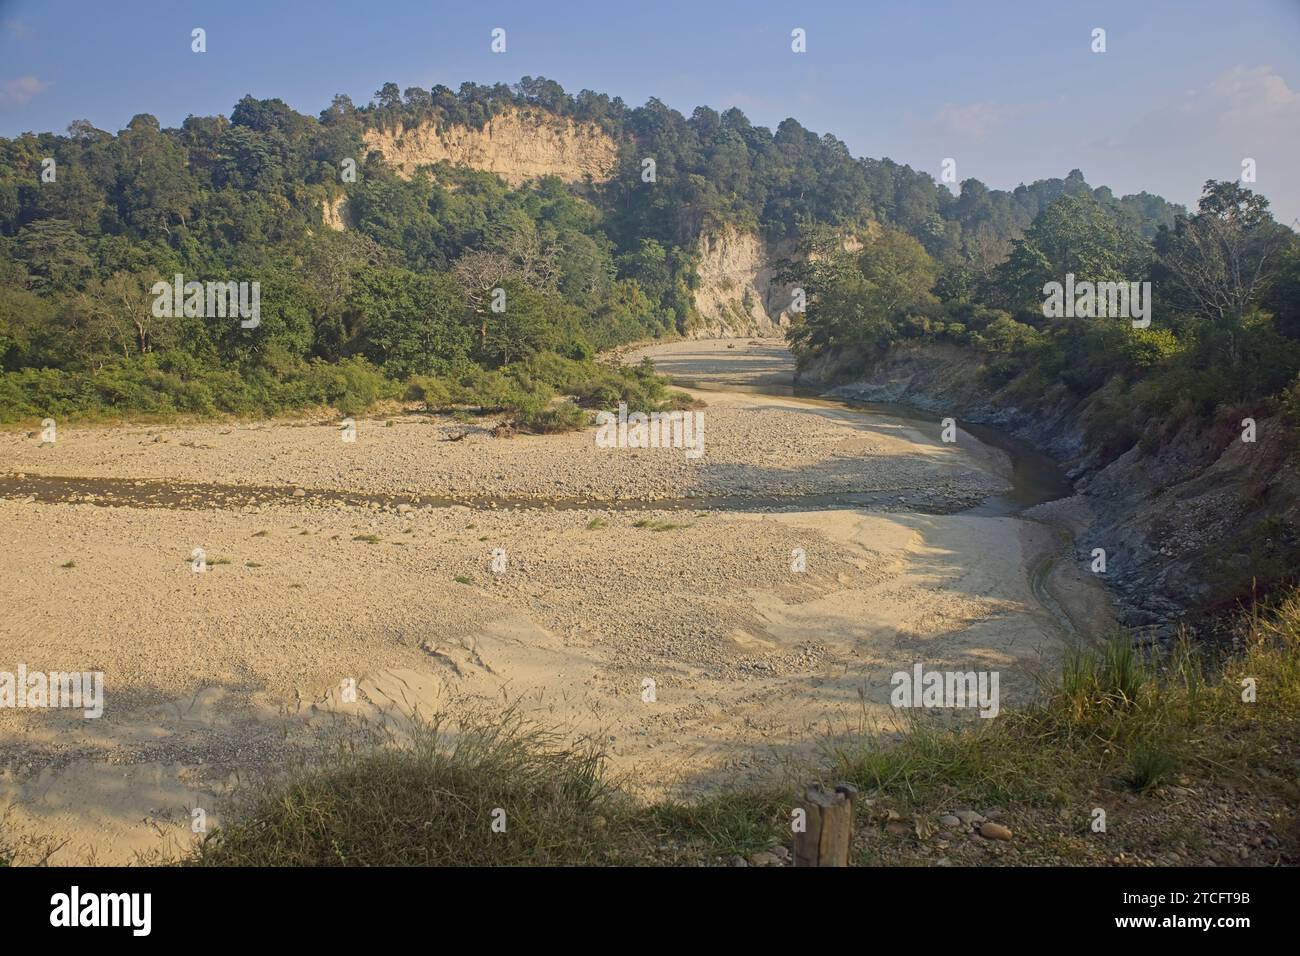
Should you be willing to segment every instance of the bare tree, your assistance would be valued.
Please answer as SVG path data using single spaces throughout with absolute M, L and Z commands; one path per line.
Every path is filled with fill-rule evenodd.
M 453 263 L 453 273 L 471 307 L 480 320 L 480 347 L 486 349 L 489 310 L 488 303 L 492 290 L 514 276 L 515 270 L 511 259 L 502 253 L 486 250 L 474 250 L 464 254 Z
M 175 320 L 154 318 L 152 310 L 153 295 L 135 274 L 118 271 L 102 281 L 95 280 L 88 284 L 85 294 L 86 327 L 89 334 L 101 340 L 113 352 L 120 352 L 128 358 L 133 350 L 139 354 L 145 354 L 157 347 L 165 345 L 174 339 L 174 327 L 168 324 Z
M 1234 360 L 1236 356 L 1234 330 L 1258 299 L 1268 281 L 1271 266 L 1288 242 L 1287 231 L 1276 223 L 1268 211 L 1268 200 L 1232 182 L 1207 181 L 1196 216 L 1180 218 L 1172 232 L 1163 232 L 1158 241 L 1163 265 L 1167 268 L 1186 307 L 1226 329 L 1233 340 Z

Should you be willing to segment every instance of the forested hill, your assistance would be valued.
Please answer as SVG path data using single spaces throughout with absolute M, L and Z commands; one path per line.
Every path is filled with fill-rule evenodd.
M 653 99 L 638 109 L 590 90 L 571 96 L 550 80 L 525 78 L 519 84 L 404 90 L 386 83 L 365 107 L 339 95 L 317 118 L 298 113 L 279 100 L 241 99 L 228 117 L 189 117 L 175 130 L 142 113 L 115 135 L 75 121 L 65 134 L 26 134 L 0 144 L 0 418 L 111 407 L 159 411 L 260 413 L 294 405 L 395 393 L 413 376 L 435 376 L 455 384 L 551 351 L 579 362 L 599 349 L 648 336 L 689 332 L 699 325 L 700 236 L 728 227 L 774 248 L 808 247 L 821 230 L 844 237 L 884 224 L 919 241 L 946 288 L 971 289 L 1000 264 L 1043 210 L 1064 197 L 1087 197 L 1124 231 L 1149 238 L 1184 211 L 1148 193 L 1120 198 L 1086 183 L 1080 171 L 1003 192 L 966 179 L 957 197 L 930 175 L 886 159 L 854 158 L 842 142 L 785 119 L 775 131 L 752 125 L 740 111 L 697 108 L 688 119 Z M 609 169 L 516 181 L 450 162 L 415 169 L 386 159 L 383 145 L 431 144 L 474 166 L 474 132 L 506 119 L 543 130 L 556 151 L 611 144 Z M 154 317 L 152 284 L 178 274 L 197 281 L 259 281 L 262 315 L 256 329 L 202 316 Z M 484 293 L 499 286 L 508 292 L 505 318 L 493 320 Z

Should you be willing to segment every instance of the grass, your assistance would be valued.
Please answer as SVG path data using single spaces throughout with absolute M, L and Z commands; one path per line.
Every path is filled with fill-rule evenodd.
M 347 742 L 251 790 L 189 860 L 199 865 L 479 865 L 718 864 L 734 856 L 789 843 L 794 783 L 847 781 L 857 786 L 862 802 L 855 852 L 856 863 L 926 862 L 903 854 L 949 846 L 946 837 L 890 836 L 879 826 L 881 819 L 933 819 L 961 807 L 1014 807 L 1015 844 L 966 839 L 944 853 L 970 852 L 979 863 L 1026 851 L 1038 855 L 1030 862 L 1109 864 L 1112 848 L 1087 833 L 1090 807 L 1111 807 L 1119 830 L 1155 858 L 1176 842 L 1195 854 L 1227 838 L 1205 816 L 1226 790 L 1273 802 L 1282 852 L 1300 855 L 1300 826 L 1286 823 L 1300 794 L 1295 773 L 1300 745 L 1300 596 L 1299 591 L 1270 611 L 1252 613 L 1243 622 L 1239 650 L 1226 657 L 1182 641 L 1155 657 L 1138 653 L 1123 634 L 1097 648 L 1076 651 L 1030 706 L 963 723 L 908 716 L 895 739 L 861 731 L 826 739 L 819 760 L 790 764 L 767 781 L 733 786 L 693 799 L 642 800 L 607 772 L 603 751 L 591 738 L 571 739 L 523 719 L 516 711 L 433 719 L 404 744 Z M 1257 699 L 1242 699 L 1245 678 L 1253 678 Z M 1125 813 L 1140 813 L 1141 826 L 1122 827 Z M 505 832 L 491 827 L 497 810 L 504 810 Z M 1263 818 L 1262 805 L 1235 814 Z M 1176 780 L 1180 797 L 1161 796 Z
M 609 862 L 626 814 L 627 801 L 606 781 L 601 752 L 584 742 L 572 743 L 509 712 L 494 718 L 465 718 L 452 725 L 440 718 L 418 728 L 406 746 L 373 748 L 340 741 L 323 766 L 303 765 L 284 782 L 248 799 L 233 824 L 215 831 L 199 848 L 193 861 L 203 865 L 313 866 L 328 865 L 505 865 Z
M 1130 769 L 1128 781 L 1137 792 L 1144 793 L 1172 781 L 1179 766 L 1179 761 L 1175 754 L 1155 743 L 1144 742 L 1139 744 L 1129 753 Z
M 377 535 L 371 533 L 369 534 L 355 535 L 351 540 L 358 541 L 362 541 L 373 545 L 381 542 L 382 539 Z
M 61 568 L 66 569 L 72 569 L 77 566 L 75 560 L 68 560 L 68 561 L 60 565 Z
M 473 579 L 468 576 L 462 575 L 458 575 L 453 578 L 454 582 L 464 585 L 471 586 L 474 584 Z
M 636 528 L 647 529 L 653 532 L 662 532 L 692 527 L 690 523 L 675 523 L 664 520 L 647 518 L 638 520 L 631 525 Z
M 226 817 L 230 822 L 208 835 L 186 862 L 204 866 L 597 865 L 697 861 L 700 848 L 738 853 L 779 843 L 789 816 L 778 790 L 751 789 L 720 794 L 692 803 L 665 801 L 648 804 L 631 797 L 607 771 L 604 754 L 591 737 L 572 738 L 540 726 L 509 706 L 504 713 L 470 712 L 453 719 L 443 714 L 417 726 L 405 743 L 373 745 L 351 735 L 335 741 L 328 750 L 243 793 Z
M 598 516 L 591 519 L 586 526 L 587 530 L 598 530 L 608 527 L 609 522 L 602 517 Z
M 924 719 L 909 720 L 900 743 L 892 747 L 868 736 L 827 746 L 831 776 L 892 797 L 914 810 L 937 811 L 942 806 L 1015 804 L 1037 806 L 1061 806 L 1097 789 L 1151 791 L 1186 773 L 1210 779 L 1247 780 L 1259 774 L 1294 776 L 1295 767 L 1284 754 L 1300 752 L 1300 591 L 1271 615 L 1255 614 L 1246 623 L 1242 652 L 1223 661 L 1184 640 L 1155 657 L 1143 658 L 1126 635 L 1118 635 L 1099 649 L 1077 651 L 1068 657 L 1058 680 L 1044 687 L 1037 702 L 1021 710 L 1005 710 L 998 719 L 955 728 Z M 1241 681 L 1249 675 L 1271 692 L 1254 703 L 1243 702 Z

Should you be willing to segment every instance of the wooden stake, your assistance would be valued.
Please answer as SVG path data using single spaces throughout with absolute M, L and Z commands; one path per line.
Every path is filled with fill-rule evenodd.
M 796 866 L 822 866 L 841 867 L 849 865 L 849 849 L 852 841 L 854 808 L 856 789 L 847 784 L 838 784 L 833 792 L 828 792 L 817 783 L 805 788 L 800 805 L 805 811 L 806 825 L 804 832 L 796 832 L 794 836 L 794 861 Z

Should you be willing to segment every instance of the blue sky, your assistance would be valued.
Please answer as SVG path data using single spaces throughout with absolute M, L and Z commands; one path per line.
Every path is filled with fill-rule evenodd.
M 1285 223 L 1300 216 L 1300 0 L 848 0 L 822 3 L 715 0 L 606 2 L 395 2 L 130 0 L 58 3 L 0 0 L 0 135 L 63 129 L 78 117 L 114 132 L 143 111 L 174 127 L 189 114 L 227 113 L 243 94 L 281 98 L 304 113 L 317 114 L 338 91 L 365 103 L 385 80 L 401 86 L 513 81 L 526 74 L 550 76 L 571 91 L 594 88 L 638 106 L 653 95 L 687 114 L 697 105 L 738 106 L 757 124 L 773 127 L 787 116 L 844 140 L 855 155 L 888 156 L 937 175 L 944 157 L 956 158 L 958 178 L 975 177 L 998 189 L 1082 168 L 1090 182 L 1124 193 L 1146 190 L 1192 205 L 1205 178 L 1237 179 L 1245 156 L 1257 160 L 1259 188 Z M 191 53 L 190 30 L 198 25 L 207 31 L 208 53 Z M 490 30 L 507 29 L 507 53 L 490 52 Z M 790 30 L 807 30 L 808 53 L 791 53 Z M 1106 29 L 1107 53 L 1091 52 L 1091 30 Z

